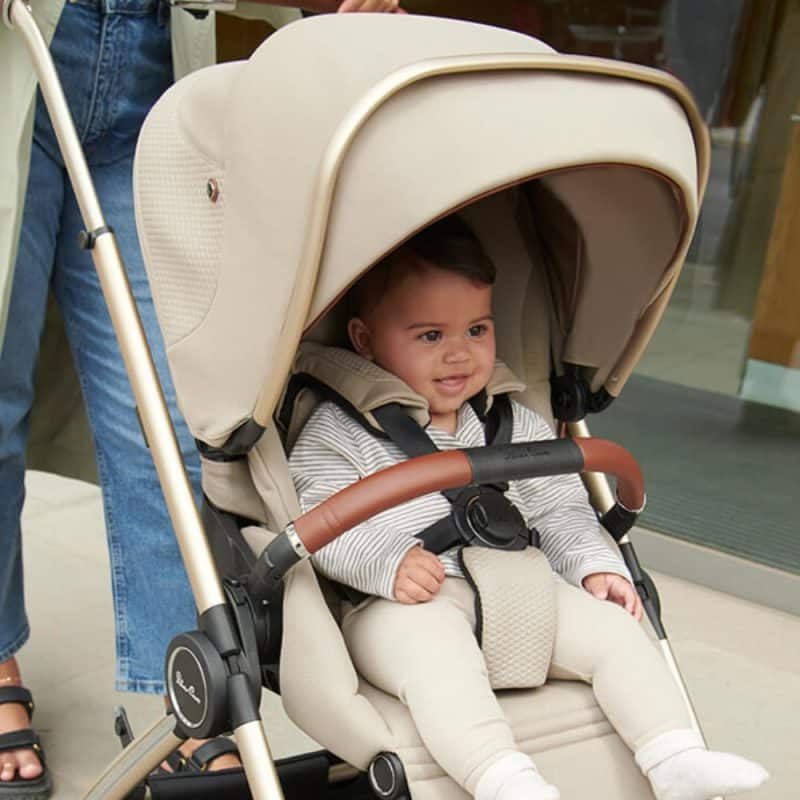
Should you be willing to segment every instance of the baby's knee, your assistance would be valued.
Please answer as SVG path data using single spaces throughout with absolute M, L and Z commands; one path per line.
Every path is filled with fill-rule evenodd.
M 610 661 L 624 660 L 652 645 L 640 624 L 621 607 L 607 601 L 592 599 L 592 604 L 583 606 L 584 613 L 578 617 L 573 614 L 569 625 L 559 623 L 553 657 L 553 677 L 572 677 L 590 682 L 595 672 Z
M 641 623 L 632 616 L 623 608 L 608 601 L 604 602 L 602 625 L 597 628 L 598 634 L 598 650 L 595 661 L 599 663 L 609 658 L 626 657 L 633 654 L 652 651 L 653 645 Z

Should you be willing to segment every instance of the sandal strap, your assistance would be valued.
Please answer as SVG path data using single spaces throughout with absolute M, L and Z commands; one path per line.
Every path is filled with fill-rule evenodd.
M 0 687 L 0 705 L 12 703 L 24 705 L 27 708 L 30 720 L 32 718 L 35 706 L 31 692 L 24 687 L 18 686 L 12 686 L 8 687 Z
M 189 769 L 204 772 L 215 759 L 226 754 L 240 754 L 234 741 L 225 737 L 218 737 L 209 741 L 198 747 L 186 761 L 186 765 Z
M 39 737 L 34 730 L 29 728 L 10 732 L 4 734 L 0 734 L 0 752 L 24 749 L 31 749 L 35 751 L 43 766 L 45 762 L 43 749 L 41 745 Z
M 171 753 L 164 759 L 171 769 L 173 773 L 182 772 L 185 768 L 186 760 L 182 755 L 179 750 L 176 750 Z M 166 774 L 172 774 L 167 771 L 159 767 L 159 771 L 163 771 Z

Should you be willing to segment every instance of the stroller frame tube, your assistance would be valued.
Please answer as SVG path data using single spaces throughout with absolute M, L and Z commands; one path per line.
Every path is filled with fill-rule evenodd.
M 114 234 L 106 225 L 78 137 L 48 48 L 25 0 L 0 0 L 0 15 L 7 26 L 19 31 L 29 52 L 88 234 L 89 246 L 131 383 L 146 440 L 149 444 L 199 614 L 227 603 L 186 473 L 175 434 Z M 175 718 L 166 714 L 149 731 L 129 745 L 109 766 L 86 795 L 86 800 L 121 800 L 183 741 L 174 731 Z M 234 732 L 254 800 L 283 800 L 283 795 L 260 718 L 236 728 Z
M 659 636 L 659 645 L 668 667 L 682 695 L 694 729 L 705 739 L 693 704 L 687 690 L 686 685 L 669 640 L 664 632 L 664 636 Z M 583 472 L 581 476 L 596 510 L 601 514 L 609 510 L 615 504 L 615 499 L 605 474 L 596 472 Z M 571 437 L 582 438 L 591 436 L 585 419 L 577 422 L 567 423 L 567 430 Z M 618 545 L 627 544 L 633 546 L 627 533 L 619 540 Z
M 260 718 L 240 726 L 235 732 L 235 737 L 247 778 L 250 791 L 254 799 L 283 800 L 283 791 L 269 746 L 264 735 L 264 729 Z
M 145 780 L 155 765 L 159 764 L 184 741 L 174 734 L 174 718 L 166 715 L 161 718 L 147 731 L 133 740 L 111 763 L 85 795 L 84 800 L 124 800 L 141 782 Z

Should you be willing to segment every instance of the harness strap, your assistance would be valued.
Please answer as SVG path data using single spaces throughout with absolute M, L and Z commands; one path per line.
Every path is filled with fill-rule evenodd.
M 530 545 L 539 547 L 539 534 L 535 528 L 527 529 L 519 512 L 505 496 L 509 484 L 505 482 L 486 486 L 473 486 L 441 492 L 451 505 L 451 512 L 416 535 L 428 551 L 438 554 L 457 546 L 471 543 L 504 549 L 520 549 Z M 390 402 L 369 411 L 380 428 L 376 427 L 354 404 L 324 381 L 306 372 L 298 372 L 291 379 L 277 417 L 280 426 L 287 432 L 299 391 L 309 389 L 336 405 L 372 435 L 393 441 L 408 458 L 432 454 L 440 451 L 420 425 L 399 402 Z M 470 399 L 470 404 L 484 426 L 484 438 L 487 445 L 511 444 L 513 431 L 513 412 L 508 395 L 504 393 L 493 395 L 491 406 L 487 412 L 488 398 L 485 389 Z M 342 592 L 354 604 L 360 603 L 366 596 L 354 588 L 338 585 Z
M 423 429 L 405 412 L 399 403 L 390 403 L 373 410 L 373 415 L 380 424 L 387 437 L 400 448 L 407 457 L 412 458 L 439 452 L 437 447 Z M 452 503 L 456 500 L 461 490 L 442 490 L 443 495 Z
M 373 416 L 380 424 L 387 437 L 392 441 L 410 458 L 435 453 L 439 450 L 422 428 L 406 413 L 400 404 L 390 403 L 372 411 Z M 486 412 L 487 399 L 484 391 L 469 400 L 478 417 L 485 425 L 485 445 L 503 445 L 511 443 L 513 430 L 513 414 L 509 398 L 506 394 L 495 395 L 490 411 Z M 452 503 L 461 490 L 447 490 L 442 492 Z M 501 491 L 507 491 L 508 484 L 497 484 Z
M 384 432 L 371 425 L 365 415 L 360 412 L 354 405 L 341 394 L 320 379 L 308 373 L 296 373 L 290 379 L 284 400 L 277 415 L 277 422 L 280 428 L 284 433 L 288 432 L 296 400 L 301 391 L 308 389 L 312 391 L 324 400 L 332 402 L 371 434 L 380 438 L 389 438 Z
M 497 445 L 508 444 L 512 443 L 513 427 L 513 414 L 508 394 L 499 394 L 494 397 L 492 406 L 487 414 L 485 410 L 486 405 L 485 392 L 481 392 L 484 397 L 482 410 L 477 407 L 476 398 L 472 398 L 470 402 L 480 419 L 485 422 L 485 444 L 490 445 Z
M 441 518 L 414 536 L 421 540 L 425 549 L 435 554 L 440 554 L 463 542 L 454 521 L 452 512 Z
M 0 705 L 13 703 L 23 705 L 26 709 L 30 718 L 32 718 L 34 710 L 34 704 L 32 694 L 27 688 L 20 686 L 4 686 L 0 688 Z
M 457 545 L 473 542 L 490 546 L 517 549 L 524 545 L 519 541 L 509 545 L 506 537 L 524 529 L 524 520 L 504 494 L 508 489 L 508 483 L 487 486 L 474 486 L 441 492 L 451 504 L 451 512 L 415 535 L 430 552 L 439 554 Z M 425 431 L 404 410 L 400 404 L 390 403 L 372 411 L 373 416 L 381 426 L 386 435 L 410 458 L 436 453 L 438 449 Z M 485 390 L 469 400 L 470 404 L 485 425 L 485 441 L 487 445 L 502 445 L 511 443 L 513 430 L 513 413 L 507 394 L 496 395 L 490 411 L 486 413 L 487 399 Z M 538 546 L 538 532 L 534 528 L 528 532 L 528 542 Z M 494 533 L 499 534 L 498 538 L 492 535 L 492 523 L 496 523 Z

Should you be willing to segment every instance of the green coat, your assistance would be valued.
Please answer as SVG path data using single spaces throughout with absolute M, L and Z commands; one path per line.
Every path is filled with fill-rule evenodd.
M 37 371 L 36 400 L 31 416 L 31 432 L 28 451 L 28 468 L 44 470 L 89 480 L 96 480 L 94 454 L 79 387 L 56 306 L 51 298 Z M 0 22 L 0 81 L 3 113 L 0 117 L 0 275 L 0 342 L 5 328 L 29 164 L 35 103 L 36 75 L 21 36 Z M 182 10 L 173 9 L 171 20 L 174 70 L 176 78 L 214 62 L 216 48 L 213 12 L 201 21 Z M 62 10 L 64 0 L 30 0 L 33 13 L 46 41 L 50 42 Z M 276 28 L 300 15 L 296 10 L 263 5 L 243 4 L 237 15 L 265 18 Z

